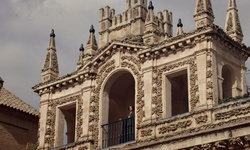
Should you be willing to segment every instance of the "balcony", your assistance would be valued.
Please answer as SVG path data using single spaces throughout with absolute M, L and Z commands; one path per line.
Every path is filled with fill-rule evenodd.
M 102 125 L 102 147 L 105 148 L 121 144 L 136 140 L 135 139 L 135 118 L 133 117 L 125 119 Z

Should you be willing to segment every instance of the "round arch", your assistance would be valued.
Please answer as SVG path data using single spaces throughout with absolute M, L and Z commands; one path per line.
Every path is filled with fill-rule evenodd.
M 102 118 L 102 122 L 100 123 L 104 124 L 114 122 L 127 117 L 128 115 L 128 106 L 132 105 L 135 106 L 136 95 L 135 90 L 136 92 L 136 85 L 135 78 L 131 72 L 129 70 L 125 69 L 119 69 L 114 71 L 106 78 L 106 79 L 103 83 L 102 87 L 101 96 L 101 104 L 102 110 L 101 108 Z

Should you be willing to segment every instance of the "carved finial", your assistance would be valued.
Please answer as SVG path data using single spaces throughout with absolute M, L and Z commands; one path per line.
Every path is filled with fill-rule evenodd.
M 82 43 L 79 49 L 80 52 L 83 52 L 84 50 L 83 44 Z
M 91 33 L 95 33 L 95 30 L 93 25 L 91 25 L 89 32 Z
M 181 19 L 179 18 L 178 22 L 177 27 L 183 27 L 183 25 Z
M 179 18 L 177 26 L 177 31 L 176 35 L 178 36 L 183 34 L 184 32 L 183 31 L 183 27 L 182 29 L 183 25 L 181 19 Z
M 152 1 L 150 1 L 149 4 L 148 8 L 150 11 L 150 9 L 154 10 L 154 7 Z
M 50 35 L 50 37 L 55 37 L 54 29 L 52 29 Z

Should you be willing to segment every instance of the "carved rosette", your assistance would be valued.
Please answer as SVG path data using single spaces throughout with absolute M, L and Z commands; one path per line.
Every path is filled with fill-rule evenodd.
M 66 103 L 72 102 L 76 102 L 78 106 L 77 113 L 77 125 L 76 129 L 77 131 L 76 135 L 77 139 L 81 137 L 81 133 L 83 132 L 79 131 L 82 129 L 82 118 L 81 118 L 83 114 L 82 113 L 82 104 L 83 104 L 80 98 L 80 94 L 76 95 L 67 96 L 51 100 L 49 100 L 48 108 L 47 113 L 46 127 L 45 138 L 45 145 L 47 145 L 49 147 L 54 147 L 55 139 L 55 133 L 56 115 L 56 106 L 58 106 L 62 105 Z
M 180 62 L 174 64 L 168 65 L 162 68 L 158 68 L 154 67 L 153 70 L 153 75 L 152 82 L 153 80 L 152 93 L 152 105 L 153 103 L 152 111 L 152 115 L 155 115 L 156 119 L 158 119 L 162 118 L 163 109 L 162 106 L 162 88 L 163 76 L 162 76 L 164 72 L 170 71 L 176 68 L 181 67 L 185 65 L 189 65 L 189 69 L 190 75 L 189 74 L 190 88 L 190 100 L 191 110 L 193 110 L 196 106 L 196 105 L 199 101 L 198 81 L 197 72 L 197 66 L 195 62 L 196 57 L 193 57 Z

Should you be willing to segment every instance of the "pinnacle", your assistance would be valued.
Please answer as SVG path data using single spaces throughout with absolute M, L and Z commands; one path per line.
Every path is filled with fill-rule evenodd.
M 149 4 L 148 8 L 150 11 L 150 9 L 154 10 L 154 7 L 152 1 L 150 1 Z
M 95 30 L 93 25 L 91 25 L 89 32 L 91 33 L 95 33 Z
M 55 37 L 54 29 L 52 29 L 50 35 L 50 37 Z

